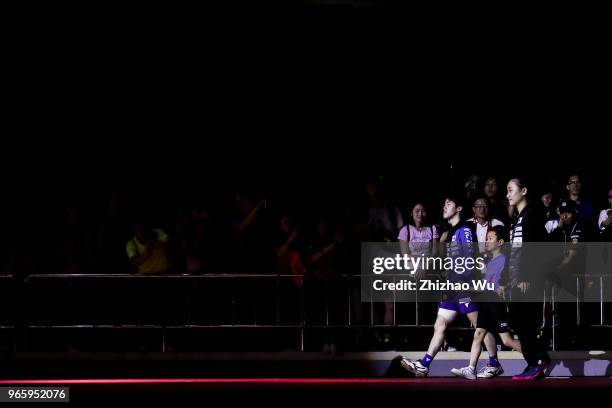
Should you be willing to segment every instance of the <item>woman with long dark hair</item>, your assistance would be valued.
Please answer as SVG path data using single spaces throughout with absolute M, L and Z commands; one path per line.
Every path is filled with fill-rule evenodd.
M 522 374 L 513 377 L 514 380 L 532 380 L 544 377 L 544 371 L 550 361 L 547 351 L 539 341 L 537 337 L 539 325 L 538 317 L 542 308 L 542 301 L 535 301 L 543 298 L 539 295 L 543 287 L 544 277 L 535 264 L 535 250 L 532 243 L 543 242 L 545 234 L 543 218 L 528 202 L 527 197 L 529 189 L 526 181 L 521 178 L 512 178 L 507 185 L 507 196 L 510 206 L 514 207 L 515 211 L 510 230 L 510 239 L 511 247 L 508 268 L 511 299 L 510 310 L 514 327 L 519 337 L 524 358 L 527 362 L 527 366 Z
M 425 207 L 421 202 L 417 202 L 412 208 L 411 213 L 411 221 L 400 229 L 398 236 L 402 253 L 418 255 L 422 254 L 429 255 L 436 249 L 434 243 L 439 241 L 439 234 L 435 225 L 427 223 L 427 212 Z

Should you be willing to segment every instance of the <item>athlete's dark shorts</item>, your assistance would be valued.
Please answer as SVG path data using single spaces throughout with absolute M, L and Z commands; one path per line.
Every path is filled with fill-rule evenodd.
M 476 328 L 481 328 L 494 333 L 505 333 L 510 331 L 508 322 L 509 320 L 509 315 L 504 302 L 488 302 L 484 303 L 479 303 L 477 322 Z

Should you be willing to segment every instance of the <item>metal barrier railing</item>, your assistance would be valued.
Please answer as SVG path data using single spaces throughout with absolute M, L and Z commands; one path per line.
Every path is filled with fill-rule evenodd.
M 590 283 L 598 281 L 598 301 L 594 302 L 590 301 L 585 303 L 598 303 L 599 323 L 591 326 L 608 327 L 605 320 L 605 309 L 604 305 L 607 303 L 604 298 L 604 280 L 612 277 L 612 275 L 592 274 L 577 274 L 575 277 L 576 286 L 575 303 L 575 312 L 576 326 L 582 325 L 582 311 L 584 303 L 584 298 L 586 290 L 584 287 L 584 282 L 590 279 Z M 557 332 L 558 326 L 557 319 L 559 287 L 553 285 L 544 289 L 543 320 L 543 326 L 546 325 L 546 305 L 550 304 L 551 311 L 550 315 L 552 320 L 550 325 L 551 329 L 552 343 L 552 348 L 554 352 L 557 348 Z
M 585 274 L 576 276 L 576 290 L 577 294 L 576 299 L 576 311 L 577 325 L 580 325 L 581 321 L 581 304 L 587 291 L 581 284 L 581 279 L 587 280 L 591 279 L 590 282 L 599 281 L 599 314 L 600 312 L 599 326 L 606 326 L 605 319 L 605 310 L 604 306 L 606 302 L 604 298 L 604 279 L 612 279 L 612 274 L 608 275 L 596 274 Z
M 362 329 L 367 328 L 382 329 L 418 327 L 432 327 L 434 324 L 422 324 L 419 315 L 418 303 L 414 301 L 415 319 L 415 324 L 408 324 L 398 323 L 396 311 L 396 303 L 394 298 L 393 305 L 393 320 L 391 324 L 377 323 L 374 307 L 374 302 L 359 302 L 363 304 L 370 303 L 370 316 L 368 324 L 361 321 L 355 322 L 354 313 L 354 281 L 360 279 L 360 275 L 339 275 L 337 279 L 316 281 L 322 282 L 329 286 L 331 281 L 346 281 L 341 285 L 346 290 L 343 314 L 346 318 L 344 324 L 332 323 L 330 317 L 330 289 L 325 287 L 325 316 L 322 323 L 309 323 L 305 311 L 304 303 L 309 281 L 304 276 L 296 275 L 270 274 L 213 274 L 191 275 L 145 275 L 123 274 L 33 274 L 26 277 L 25 281 L 26 292 L 28 286 L 37 281 L 45 280 L 68 281 L 71 287 L 73 282 L 80 280 L 102 279 L 106 281 L 113 280 L 124 280 L 140 282 L 153 280 L 172 281 L 179 280 L 193 282 L 219 279 L 232 281 L 232 287 L 230 291 L 232 308 L 230 321 L 216 324 L 201 324 L 191 322 L 191 293 L 187 290 L 186 299 L 188 305 L 186 323 L 178 325 L 166 324 L 163 315 L 158 324 L 144 324 L 141 318 L 138 324 L 57 324 L 50 323 L 40 324 L 24 324 L 25 329 L 50 329 L 77 328 L 134 329 L 140 328 L 158 329 L 162 330 L 162 350 L 166 350 L 166 330 L 185 328 L 203 329 L 212 328 L 291 328 L 299 330 L 300 341 L 300 349 L 304 350 L 304 329 L 334 329 L 349 328 Z M 257 312 L 255 309 L 255 322 L 246 324 L 236 322 L 235 309 L 236 302 L 234 282 L 238 280 L 273 280 L 275 284 L 276 304 L 275 316 L 276 324 L 263 324 L 257 322 Z M 297 281 L 297 286 L 299 290 L 299 322 L 292 324 L 282 323 L 280 318 L 281 304 L 280 287 L 281 280 Z M 141 305 L 141 285 L 138 286 L 136 305 Z M 164 303 L 164 291 L 159 302 Z M 257 302 L 252 303 L 256 309 Z M 26 322 L 30 316 L 26 316 Z
M 16 324 L 12 321 L 13 319 L 6 320 L 4 319 L 7 314 L 6 312 L 11 310 L 12 304 L 11 304 L 13 299 L 6 299 L 5 293 L 1 293 L 0 297 L 2 301 L 2 305 L 0 306 L 0 310 L 2 310 L 0 325 L 0 333 L 15 332 L 17 328 Z M 7 287 L 7 284 L 14 285 L 17 280 L 13 275 L 9 274 L 7 275 L 0 275 L 0 285 L 3 289 Z M 12 340 L 12 344 L 3 344 L 3 350 L 6 346 L 10 346 L 14 352 L 17 351 L 17 342 Z M 3 303 L 7 300 L 7 304 Z
M 217 324 L 210 324 L 193 323 L 191 291 L 187 291 L 186 301 L 187 303 L 185 324 L 167 324 L 162 315 L 159 323 L 145 324 L 142 319 L 136 324 L 48 324 L 28 324 L 30 316 L 25 316 L 23 329 L 66 328 L 144 329 L 160 329 L 162 333 L 162 350 L 166 351 L 166 331 L 170 329 L 193 328 L 261 328 L 290 328 L 299 330 L 300 349 L 304 350 L 304 329 L 372 328 L 381 329 L 420 327 L 431 327 L 433 324 L 423 324 L 419 312 L 420 301 L 417 292 L 414 299 L 414 324 L 399 323 L 397 317 L 397 298 L 393 298 L 393 316 L 391 324 L 380 324 L 376 322 L 375 303 L 371 299 L 360 304 L 370 304 L 369 322 L 365 324 L 362 320 L 354 318 L 354 280 L 358 280 L 362 277 L 358 275 L 340 275 L 333 283 L 345 281 L 341 286 L 346 287 L 346 301 L 343 305 L 343 313 L 346 318 L 344 324 L 332 323 L 330 317 L 330 292 L 327 286 L 325 290 L 325 314 L 324 323 L 309 324 L 305 310 L 305 287 L 309 285 L 304 276 L 297 275 L 261 274 L 214 274 L 192 275 L 142 275 L 120 274 L 32 274 L 24 279 L 24 289 L 27 293 L 29 285 L 39 280 L 49 280 L 74 282 L 80 280 L 100 279 L 105 281 L 116 280 L 136 281 L 138 283 L 137 304 L 141 304 L 141 282 L 158 280 L 165 281 L 188 281 L 192 285 L 200 280 L 216 280 L 231 281 L 231 321 Z M 273 280 L 275 284 L 275 324 L 257 322 L 257 302 L 254 303 L 254 322 L 245 324 L 236 322 L 236 314 L 235 281 L 248 279 L 257 280 Z M 299 311 L 297 323 L 287 324 L 281 322 L 281 280 L 296 281 L 299 294 Z M 600 314 L 599 325 L 604 326 L 604 280 L 609 275 L 581 275 L 585 277 L 599 278 L 600 290 L 599 308 Z M 556 293 L 554 289 L 544 295 L 544 303 L 550 302 L 554 313 L 556 306 Z M 552 313 L 552 346 L 556 350 L 556 314 Z M 576 323 L 580 325 L 580 297 L 576 298 Z M 577 293 L 581 293 L 580 276 L 576 276 Z M 160 301 L 164 312 L 164 293 L 163 289 Z M 15 279 L 11 276 L 0 276 L 2 280 Z M 16 326 L 4 326 L 8 329 L 14 329 Z M 328 285 L 331 281 L 323 281 Z
M 253 279 L 264 280 L 273 278 L 276 282 L 276 325 L 268 325 L 268 327 L 303 327 L 305 324 L 295 325 L 288 325 L 280 324 L 279 314 L 280 310 L 280 279 L 299 280 L 300 297 L 302 301 L 300 315 L 303 315 L 304 285 L 304 276 L 298 275 L 270 274 L 220 274 L 186 275 L 145 275 L 123 274 L 31 274 L 25 280 L 26 285 L 34 280 L 47 279 L 57 280 L 62 279 L 68 280 L 89 279 L 120 280 L 134 280 L 138 281 L 149 280 L 186 280 L 193 281 L 200 280 L 223 279 L 230 280 Z M 353 321 L 351 305 L 353 300 L 353 294 L 351 288 L 351 280 L 362 278 L 358 275 L 348 275 L 344 274 L 337 277 L 347 282 L 347 300 L 346 305 L 347 325 L 329 324 L 329 291 L 325 290 L 326 296 L 325 303 L 326 323 L 317 325 L 307 325 L 307 327 L 323 328 L 328 327 L 383 328 L 402 327 L 428 327 L 432 324 L 419 325 L 419 315 L 418 308 L 415 308 L 415 324 L 398 324 L 395 313 L 392 324 L 375 324 L 374 307 L 374 302 L 368 302 L 371 306 L 370 320 L 369 324 L 354 324 Z M 266 327 L 266 325 L 256 324 L 249 325 L 229 323 L 222 325 L 187 325 L 194 327 Z M 61 327 L 46 325 L 42 327 Z M 232 297 L 232 306 L 236 300 Z M 398 276 L 413 276 L 407 274 Z M 394 298 L 393 305 L 397 304 Z M 418 303 L 418 298 L 414 303 Z
M 13 283 L 15 279 L 16 278 L 12 275 L 0 275 L 0 285 L 5 285 L 5 282 L 9 282 Z M 15 325 L 13 324 L 6 324 L 3 322 L 0 326 L 0 330 L 8 330 L 15 329 Z

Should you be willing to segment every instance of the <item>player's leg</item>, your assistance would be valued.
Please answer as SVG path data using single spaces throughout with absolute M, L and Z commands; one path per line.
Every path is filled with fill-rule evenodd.
M 505 346 L 511 349 L 522 353 L 521 343 L 519 339 L 514 339 L 512 335 L 508 332 L 504 332 L 506 333 L 500 333 L 500 336 L 502 341 Z
M 443 309 L 439 309 L 437 318 L 434 325 L 434 333 L 430 342 L 427 353 L 433 358 L 434 358 L 441 348 L 445 338 L 447 329 L 450 324 L 454 321 L 456 317 L 458 312 L 453 310 Z
M 477 366 L 478 361 L 480 357 L 483 342 L 487 336 L 494 337 L 485 329 L 481 328 L 477 328 L 474 333 L 474 336 L 471 349 L 470 358 L 470 367 L 475 370 Z
M 516 380 L 533 380 L 545 377 L 544 370 L 546 365 L 550 360 L 545 350 L 538 343 L 537 335 L 541 319 L 538 319 L 538 314 L 542 307 L 541 303 L 535 302 L 519 301 L 527 299 L 527 295 L 520 293 L 513 294 L 513 299 L 520 299 L 513 302 L 511 308 L 513 327 L 517 332 L 520 339 L 522 352 L 527 364 L 527 366 L 522 374 L 512 377 Z M 515 288 L 513 292 L 519 292 Z
M 470 356 L 470 362 L 469 366 L 457 369 L 458 368 L 453 368 L 451 371 L 454 375 L 468 379 L 472 379 L 473 380 L 477 378 L 476 373 L 476 369 L 477 363 L 481 353 L 482 347 L 482 343 L 484 339 L 487 334 L 487 330 L 482 328 L 477 328 L 474 333 Z
M 491 332 L 493 329 L 493 324 L 496 319 L 496 304 L 484 303 L 480 306 L 482 310 L 480 314 L 481 319 L 484 324 L 478 325 L 478 320 L 479 316 L 478 312 L 472 312 L 467 314 L 468 318 L 474 327 L 479 327 L 487 329 L 488 333 L 486 333 L 484 340 L 485 347 L 489 355 L 489 365 L 499 368 L 500 364 L 497 358 L 497 344 L 494 336 Z
M 401 361 L 401 365 L 408 371 L 419 377 L 426 377 L 429 371 L 429 367 L 431 363 L 443 344 L 447 329 L 450 323 L 455 320 L 458 313 L 458 307 L 457 302 L 441 302 L 438 311 L 438 315 L 434 327 L 434 333 L 430 342 L 427 353 L 419 360 L 414 361 L 404 358 Z

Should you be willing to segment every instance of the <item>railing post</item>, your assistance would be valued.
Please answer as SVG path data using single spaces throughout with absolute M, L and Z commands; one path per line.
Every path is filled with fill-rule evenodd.
M 235 326 L 235 300 L 234 296 L 235 282 L 233 275 L 231 278 L 231 291 L 230 289 L 231 295 L 231 326 Z
M 280 282 L 280 277 L 278 274 L 276 277 L 276 325 L 280 327 L 280 288 L 279 290 Z
M 300 280 L 300 351 L 303 352 L 304 350 L 305 322 L 304 299 L 304 275 L 301 275 Z
M 396 294 L 394 289 L 393 294 L 393 326 L 395 329 L 396 325 Z M 393 275 L 394 284 L 396 284 L 396 277 L 397 276 Z
M 347 276 L 347 282 L 348 290 L 347 294 L 348 300 L 348 317 L 347 324 L 348 322 L 348 327 L 351 327 L 351 318 L 352 300 L 352 296 L 351 291 L 352 293 L 351 280 L 351 276 L 349 273 Z
M 418 280 L 417 282 L 415 277 L 415 281 L 417 285 L 417 287 L 415 291 L 415 324 L 418 328 L 420 324 L 419 319 L 419 310 L 418 295 L 419 291 L 418 286 Z
M 187 289 L 186 310 L 186 324 L 187 326 L 191 326 L 191 294 L 196 283 L 197 282 L 190 278 L 188 280 L 189 284 Z
M 257 325 L 257 292 L 257 279 L 255 278 L 253 278 L 253 289 L 252 293 L 255 294 L 253 301 L 254 301 L 253 305 L 254 311 L 253 309 L 254 315 L 254 325 Z
M 546 327 L 546 316 L 547 296 L 547 289 L 545 284 L 543 292 L 542 315 L 542 318 L 541 327 L 544 328 Z
M 67 298 L 68 298 L 70 302 L 69 306 L 70 312 L 70 320 L 72 324 L 75 324 L 76 320 L 75 316 L 76 312 L 75 313 L 76 308 L 74 302 L 75 299 L 73 294 L 74 290 L 74 281 L 71 279 L 68 280 L 69 292 Z
M 603 286 L 603 275 L 602 275 L 598 278 L 600 278 L 600 325 L 603 326 L 604 324 L 604 305 Z
M 161 299 L 161 312 L 162 314 L 161 318 L 162 332 L 162 342 L 161 346 L 162 350 L 162 354 L 166 352 L 166 324 L 166 306 L 167 302 L 166 289 L 167 285 L 162 282 Z
M 576 276 L 576 325 L 580 327 L 581 322 L 580 315 L 580 291 L 579 276 Z
M 141 284 L 141 280 L 140 278 L 136 278 L 137 282 L 137 308 L 138 314 L 137 312 L 138 318 L 138 325 L 141 326 L 143 325 L 142 304 L 142 295 L 141 290 L 142 292 Z
M 556 352 L 556 333 L 557 329 L 556 318 L 556 299 L 555 294 L 556 288 L 553 284 L 553 286 L 551 286 L 551 299 L 552 321 L 552 350 Z
M 329 326 L 329 282 L 327 279 L 325 282 L 325 293 L 326 313 L 326 326 Z
M 370 318 L 371 316 L 370 322 L 370 326 L 373 327 L 374 327 L 374 311 L 373 292 L 372 288 L 373 282 L 373 277 L 370 277 L 370 285 L 368 289 L 370 293 Z

